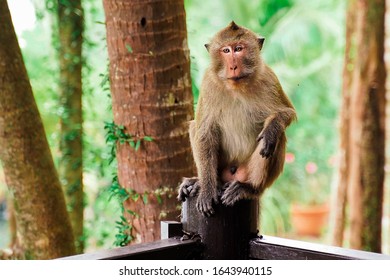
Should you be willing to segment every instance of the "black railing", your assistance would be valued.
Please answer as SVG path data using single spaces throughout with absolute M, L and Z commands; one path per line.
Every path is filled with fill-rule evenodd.
M 148 259 L 180 259 L 184 260 L 193 259 L 251 259 L 274 260 L 339 260 L 356 259 L 379 260 L 390 260 L 390 255 L 381 254 L 311 243 L 268 236 L 257 236 L 256 230 L 257 226 L 258 202 L 254 200 L 244 200 L 231 207 L 226 207 L 218 204 L 215 209 L 215 215 L 210 218 L 202 217 L 195 208 L 195 198 L 183 203 L 182 212 L 182 223 L 165 221 L 161 223 L 161 234 L 162 240 L 154 242 L 140 244 L 67 257 L 61 259 L 74 260 L 120 260 L 137 259 L 141 260 Z

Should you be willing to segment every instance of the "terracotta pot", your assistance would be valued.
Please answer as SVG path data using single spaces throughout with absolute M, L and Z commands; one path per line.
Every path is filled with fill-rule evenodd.
M 310 236 L 314 236 L 316 237 L 320 236 L 325 225 L 326 225 L 329 212 L 329 204 L 317 205 L 302 205 L 294 204 L 291 208 L 291 220 L 294 231 L 299 235 Z

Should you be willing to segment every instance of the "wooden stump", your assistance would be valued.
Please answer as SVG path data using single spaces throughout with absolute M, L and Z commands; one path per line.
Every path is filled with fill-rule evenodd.
M 212 217 L 205 217 L 196 210 L 196 201 L 197 197 L 188 198 L 182 205 L 182 215 L 183 231 L 201 235 L 201 240 L 205 247 L 203 259 L 248 259 L 249 240 L 257 235 L 259 208 L 259 204 L 258 200 L 244 200 L 237 202 L 233 207 L 228 207 L 221 204 L 214 205 L 215 213 Z

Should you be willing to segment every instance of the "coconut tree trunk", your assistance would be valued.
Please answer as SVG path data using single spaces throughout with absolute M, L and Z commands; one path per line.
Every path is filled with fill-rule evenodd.
M 380 252 L 381 248 L 382 209 L 383 199 L 385 151 L 385 87 L 386 73 L 384 59 L 384 30 L 385 0 L 367 1 L 350 0 L 348 8 L 347 49 L 344 76 L 345 81 L 344 88 L 344 98 L 343 115 L 349 114 L 349 118 L 342 118 L 342 134 L 341 139 L 346 142 L 342 145 L 346 159 L 341 166 L 341 182 L 346 182 L 349 208 L 350 230 L 350 244 L 351 248 Z
M 149 1 L 103 0 L 106 18 L 108 50 L 110 65 L 110 80 L 115 124 L 123 130 L 122 139 L 118 139 L 117 149 L 118 177 L 120 185 L 128 190 L 129 196 L 124 205 L 134 240 L 143 242 L 160 239 L 160 219 L 178 219 L 179 213 L 176 197 L 176 189 L 182 178 L 194 174 L 194 166 L 189 141 L 187 122 L 193 118 L 193 99 L 191 90 L 190 61 L 187 39 L 184 5 L 182 0 Z
M 81 0 L 67 1 L 69 0 L 58 0 L 59 53 L 60 77 L 60 88 L 59 86 L 61 111 L 60 120 L 60 153 L 59 171 L 60 179 L 64 189 L 67 205 L 75 237 L 77 252 L 80 253 L 84 250 L 83 226 L 84 195 L 83 190 L 82 137 L 82 72 L 83 12 L 81 4 Z
M 42 123 L 34 98 L 11 19 L 10 13 L 6 1 L 0 1 L 0 109 L 0 157 L 4 170 L 7 185 L 12 193 L 14 199 L 17 228 L 21 238 L 27 259 L 49 259 L 74 254 L 75 252 L 74 241 L 70 221 L 66 211 L 65 202 L 60 183 L 52 159 Z
M 10 248 L 14 248 L 20 245 L 18 243 L 17 231 L 17 228 L 16 221 L 14 204 L 13 199 L 12 199 L 9 197 L 7 197 L 7 213 L 9 228 L 10 237 L 10 241 L 8 247 Z
M 350 112 L 351 87 L 353 81 L 351 72 L 355 57 L 353 50 L 356 47 L 353 43 L 352 37 L 354 37 L 356 20 L 356 12 L 350 8 L 347 10 L 346 33 L 346 41 L 344 62 L 342 96 L 342 104 L 340 114 L 340 128 L 339 173 L 339 179 L 336 200 L 335 208 L 334 210 L 335 214 L 333 233 L 333 244 L 336 246 L 343 246 L 346 217 L 346 213 L 348 181 L 350 162 L 350 152 L 348 151 L 349 143 L 350 119 L 351 119 Z

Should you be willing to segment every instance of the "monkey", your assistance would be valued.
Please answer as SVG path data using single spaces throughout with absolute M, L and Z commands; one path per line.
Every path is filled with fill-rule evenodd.
M 206 69 L 202 82 L 194 120 L 190 121 L 189 128 L 189 137 L 198 177 L 184 178 L 179 188 L 178 200 L 184 201 L 188 197 L 197 196 L 196 208 L 206 217 L 214 214 L 213 204 L 219 203 L 219 195 L 223 205 L 231 206 L 241 199 L 256 199 L 273 183 L 283 170 L 286 146 L 286 140 L 285 130 L 297 117 L 294 107 L 284 91 L 276 75 L 265 63 L 260 54 L 265 40 L 247 28 L 237 25 L 233 20 L 228 26 L 217 33 L 205 46 L 211 58 L 210 66 Z

